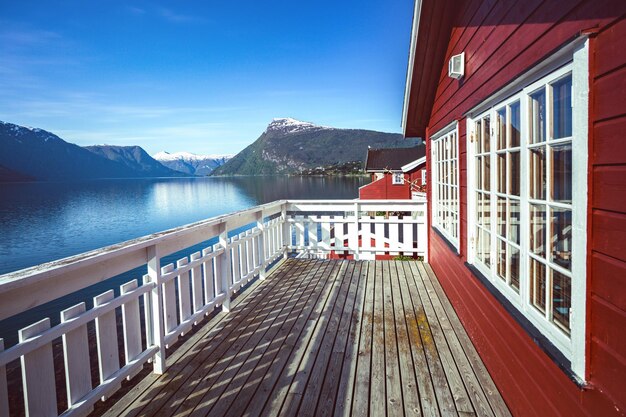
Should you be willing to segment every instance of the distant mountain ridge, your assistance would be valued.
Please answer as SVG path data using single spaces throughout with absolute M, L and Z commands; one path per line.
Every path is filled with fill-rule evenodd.
M 183 176 L 178 172 L 173 170 L 163 165 L 148 154 L 144 149 L 139 146 L 125 146 L 103 145 L 94 145 L 92 146 L 85 146 L 84 148 L 100 156 L 113 161 L 118 162 L 138 173 L 142 173 L 146 176 L 160 176 L 164 177 L 177 176 Z
M 182 176 L 177 172 L 169 169 L 153 159 L 140 146 L 130 146 L 126 147 L 105 145 L 82 147 L 65 141 L 56 135 L 43 129 L 27 127 L 0 121 L 0 182 L 17 181 L 47 181 L 89 179 Z
M 230 160 L 234 156 L 229 154 L 225 155 L 199 155 L 188 152 L 179 152 L 171 153 L 163 151 L 153 155 L 153 158 L 165 166 L 171 169 L 185 174 L 205 176 L 210 174 L 218 167 Z
M 22 176 L 30 177 L 36 180 L 55 180 L 136 177 L 137 173 L 124 165 L 104 158 L 89 151 L 77 145 L 66 142 L 56 135 L 42 129 L 26 127 L 0 121 L 0 164 L 7 169 Z
M 214 170 L 213 175 L 256 175 L 301 174 L 320 168 L 359 163 L 361 167 L 366 157 L 368 146 L 380 148 L 384 147 L 397 148 L 414 146 L 416 141 L 404 139 L 401 134 L 388 133 L 357 129 L 341 129 L 318 125 L 289 118 L 275 118 L 258 139 L 222 166 Z

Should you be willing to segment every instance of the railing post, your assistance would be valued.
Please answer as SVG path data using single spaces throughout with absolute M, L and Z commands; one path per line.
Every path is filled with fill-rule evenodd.
M 163 302 L 161 280 L 160 256 L 156 244 L 146 248 L 148 261 L 147 266 L 148 273 L 144 278 L 144 284 L 148 282 L 153 283 L 154 286 L 150 293 L 146 293 L 146 313 L 148 338 L 148 342 L 159 347 L 153 359 L 153 372 L 156 374 L 164 374 L 166 367 L 166 362 L 165 339 L 163 317 Z
M 428 218 L 429 220 L 428 210 L 428 206 L 427 202 L 424 202 L 423 205 L 424 209 L 423 214 L 424 212 L 424 225 L 425 225 L 424 229 L 423 236 L 425 243 L 424 248 L 424 262 L 429 262 L 429 243 L 430 243 L 428 238 L 429 232 L 429 225 Z
M 281 210 L 282 235 L 283 253 L 284 260 L 288 258 L 289 248 L 291 245 L 291 230 L 290 225 L 287 218 L 287 203 L 283 203 Z
M 221 290 L 224 294 L 224 298 L 222 304 L 222 311 L 226 312 L 230 312 L 230 299 L 231 295 L 230 290 L 230 283 L 232 282 L 231 275 L 232 275 L 230 246 L 228 242 L 228 230 L 227 223 L 225 222 L 219 225 L 219 244 L 224 250 L 222 254 L 216 257 L 217 265 L 216 269 L 219 275 L 220 284 Z
M 355 224 L 354 228 L 354 232 L 356 235 L 351 239 L 350 235 L 348 239 L 349 243 L 353 238 L 355 243 L 354 254 L 354 259 L 359 261 L 360 257 L 360 253 L 359 232 L 359 210 L 360 206 L 358 202 L 355 202 L 354 209 L 355 207 L 355 217 L 354 222 Z
M 266 277 L 266 272 L 267 262 L 265 254 L 265 233 L 264 214 L 262 210 L 256 213 L 256 226 L 260 233 L 259 235 L 258 242 L 257 253 L 259 257 L 260 262 L 260 266 L 259 279 L 264 281 Z
M 0 365 L 0 416 L 5 416 L 3 415 L 9 416 L 9 410 L 8 389 L 6 375 L 6 365 Z M 4 342 L 2 338 L 0 338 L 0 352 L 4 351 Z

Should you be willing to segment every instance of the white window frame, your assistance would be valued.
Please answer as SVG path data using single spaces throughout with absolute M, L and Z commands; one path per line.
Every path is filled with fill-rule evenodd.
M 405 181 L 404 177 L 404 173 L 400 172 L 393 172 L 392 175 L 392 185 L 403 185 Z
M 468 262 L 478 270 L 571 362 L 571 370 L 580 381 L 585 381 L 586 351 L 587 236 L 588 168 L 588 117 L 589 61 L 588 40 L 584 38 L 568 46 L 551 58 L 540 64 L 536 70 L 513 82 L 514 86 L 506 87 L 506 98 L 499 92 L 467 114 L 467 139 L 468 237 L 467 244 Z M 528 111 L 529 95 L 542 86 L 568 75 L 572 76 L 572 245 L 570 332 L 569 336 L 549 321 L 530 304 L 530 279 L 529 230 L 530 226 L 528 180 L 529 167 L 528 152 L 528 130 L 525 126 L 529 117 Z M 520 140 L 520 201 L 520 286 L 519 293 L 513 290 L 508 284 L 497 277 L 496 253 L 494 233 L 497 219 L 491 217 L 491 269 L 486 269 L 476 258 L 475 235 L 477 215 L 476 210 L 476 152 L 473 141 L 475 122 L 491 111 L 492 121 L 496 110 L 518 100 L 520 104 L 521 135 Z M 494 158 L 490 163 L 491 196 L 491 215 L 497 211 L 495 195 L 497 164 Z M 495 155 L 495 145 L 492 134 L 491 155 Z
M 431 167 L 431 184 L 432 210 L 432 226 L 440 232 L 455 248 L 459 254 L 460 240 L 460 187 L 459 178 L 460 174 L 459 155 L 459 138 L 458 121 L 455 121 L 450 124 L 430 137 Z M 450 137 L 454 137 L 455 143 L 453 157 L 444 160 L 443 164 L 447 167 L 447 163 L 452 162 L 456 162 L 455 179 L 456 186 L 452 186 L 455 193 L 455 206 L 445 211 L 447 215 L 452 214 L 456 216 L 456 221 L 451 220 L 452 226 L 456 228 L 456 237 L 448 230 L 439 217 L 440 210 L 439 206 L 440 172 L 438 165 L 439 161 L 437 151 L 439 142 Z
M 422 185 L 426 185 L 427 183 L 427 173 L 426 169 L 424 169 L 421 171 L 421 175 Z

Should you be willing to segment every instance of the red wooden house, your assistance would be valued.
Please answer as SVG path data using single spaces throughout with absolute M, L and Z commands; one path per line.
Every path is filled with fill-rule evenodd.
M 372 182 L 359 188 L 359 199 L 411 199 L 416 192 L 421 192 L 423 187 L 426 183 L 425 171 L 426 161 L 425 153 L 427 148 L 423 144 L 410 148 L 368 149 L 365 165 L 365 171 L 371 175 Z
M 430 262 L 514 416 L 609 416 L 626 414 L 626 140 L 626 56 L 623 43 L 626 39 L 625 0 L 494 1 L 482 0 L 416 0 L 403 114 L 404 136 L 425 138 L 427 147 L 428 194 L 430 219 L 429 242 Z

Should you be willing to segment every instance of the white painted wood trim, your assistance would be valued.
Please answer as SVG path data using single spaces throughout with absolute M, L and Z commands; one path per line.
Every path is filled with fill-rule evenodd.
M 404 99 L 403 103 L 402 120 L 401 124 L 403 135 L 406 136 L 406 128 L 407 124 L 408 110 L 414 65 L 415 54 L 419 29 L 421 14 L 422 0 L 416 0 L 414 9 L 413 20 L 411 35 L 407 73 L 406 77 Z

